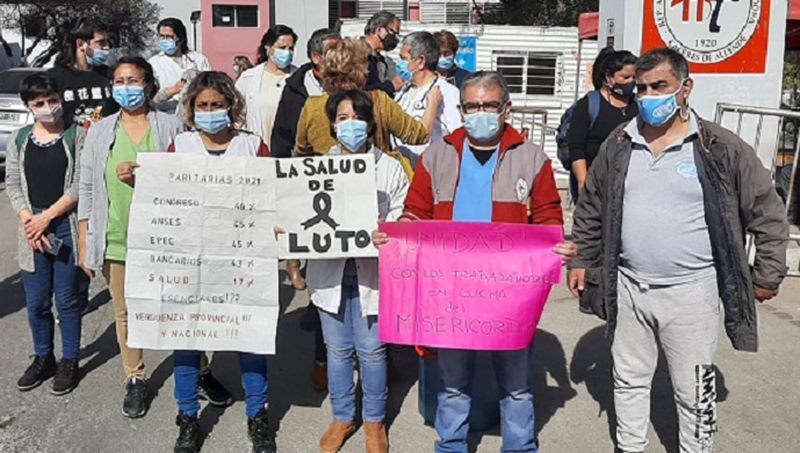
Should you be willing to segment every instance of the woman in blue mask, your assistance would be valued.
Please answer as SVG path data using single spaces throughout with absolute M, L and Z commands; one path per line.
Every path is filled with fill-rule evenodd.
M 246 100 L 247 106 L 247 129 L 266 140 L 270 140 L 276 113 L 284 87 L 289 76 L 295 72 L 297 68 L 293 65 L 294 51 L 298 37 L 290 27 L 283 25 L 274 25 L 263 36 L 258 49 L 258 58 L 256 66 L 242 73 L 236 83 L 236 87 Z
M 153 67 L 156 77 L 161 88 L 153 100 L 153 104 L 157 109 L 171 113 L 176 111 L 179 107 L 182 93 L 190 81 L 189 75 L 197 71 L 206 71 L 211 70 L 211 66 L 207 58 L 203 54 L 189 50 L 186 27 L 178 18 L 165 18 L 159 22 L 156 29 L 158 41 L 159 53 L 148 60 Z
M 81 164 L 78 207 L 79 263 L 86 273 L 92 275 L 101 270 L 111 293 L 115 314 L 117 338 L 126 380 L 126 393 L 122 406 L 123 415 L 130 418 L 142 417 L 146 413 L 148 400 L 145 367 L 142 350 L 127 347 L 127 312 L 125 296 L 125 265 L 127 254 L 128 221 L 135 179 L 134 172 L 138 153 L 165 151 L 174 138 L 184 129 L 178 117 L 151 109 L 150 102 L 158 87 L 151 64 L 138 57 L 122 57 L 111 70 L 113 96 L 122 110 L 98 122 L 90 130 L 86 138 Z M 201 384 L 210 400 L 220 400 L 215 389 L 221 386 L 209 375 Z
M 223 72 L 201 72 L 188 87 L 183 103 L 182 111 L 185 125 L 191 130 L 178 135 L 169 147 L 168 152 L 221 156 L 269 157 L 269 150 L 259 136 L 240 130 L 245 122 L 245 108 L 243 96 L 235 89 L 233 80 Z M 173 352 L 175 385 L 175 394 L 179 411 L 176 420 L 179 432 L 175 445 L 175 452 L 190 453 L 199 451 L 199 428 L 198 421 L 200 389 L 204 352 L 194 350 L 183 350 Z M 267 356 L 241 352 L 239 356 L 242 384 L 245 394 L 248 433 L 256 453 L 275 452 L 275 443 L 268 425 L 266 405 L 268 401 Z
M 446 30 L 442 30 L 433 34 L 439 43 L 440 47 L 440 55 L 437 67 L 438 74 L 448 82 L 460 88 L 464 79 L 470 72 L 458 66 L 455 61 L 456 55 L 460 46 L 458 38 L 452 33 Z
M 48 70 L 47 74 L 59 88 L 62 101 L 63 117 L 66 127 L 74 123 L 84 127 L 88 127 L 105 117 L 118 111 L 119 106 L 113 101 L 108 76 L 108 63 L 112 45 L 112 34 L 101 25 L 87 22 L 81 25 L 70 33 L 57 56 L 54 67 Z
M 321 452 L 337 452 L 354 432 L 356 415 L 355 386 L 353 379 L 354 359 L 358 357 L 363 397 L 362 416 L 366 442 L 366 451 L 372 453 L 388 453 L 388 441 L 384 422 L 387 396 L 387 366 L 385 345 L 378 339 L 378 258 L 333 260 L 309 261 L 307 267 L 307 280 L 311 302 L 319 309 L 324 339 L 328 349 L 328 382 L 334 420 L 320 442 Z M 339 142 L 329 151 L 329 155 L 369 154 L 376 159 L 376 182 L 380 221 L 396 221 L 400 216 L 409 185 L 409 181 L 401 163 L 372 144 L 372 138 L 376 129 L 371 95 L 362 91 L 352 90 L 332 94 L 325 105 L 332 132 Z

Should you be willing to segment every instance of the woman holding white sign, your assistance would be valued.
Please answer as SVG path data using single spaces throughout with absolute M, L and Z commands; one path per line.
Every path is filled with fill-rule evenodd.
M 168 148 L 168 152 L 236 156 L 269 157 L 269 149 L 259 136 L 238 129 L 246 124 L 244 97 L 235 89 L 233 80 L 224 72 L 201 72 L 190 84 L 183 101 L 182 109 L 185 125 L 192 130 L 179 134 Z M 179 410 L 176 420 L 179 430 L 174 452 L 193 453 L 199 451 L 199 433 L 198 414 L 200 407 L 198 390 L 201 377 L 201 363 L 204 352 L 192 350 L 180 350 L 173 353 L 174 364 L 175 394 Z M 255 453 L 271 453 L 277 450 L 267 422 L 268 383 L 266 355 L 239 352 L 242 385 L 245 393 L 248 432 Z
M 128 223 L 133 194 L 137 155 L 141 152 L 163 152 L 184 127 L 174 115 L 152 109 L 149 102 L 158 90 L 153 68 L 147 61 L 139 57 L 122 57 L 111 70 L 113 97 L 120 106 L 121 111 L 105 118 L 92 127 L 87 136 L 81 160 L 78 210 L 79 230 L 79 264 L 89 276 L 101 270 L 110 290 L 115 312 L 117 338 L 126 378 L 126 391 L 122 411 L 123 415 L 130 418 L 143 417 L 147 410 L 147 388 L 145 380 L 145 368 L 142 349 L 128 348 L 128 315 L 125 297 L 125 265 L 127 254 Z M 212 404 L 225 405 L 232 403 L 231 395 L 208 373 L 201 383 L 202 390 Z
M 354 354 L 358 357 L 361 370 L 363 398 L 363 416 L 367 453 L 382 453 L 388 451 L 388 440 L 384 423 L 387 394 L 387 366 L 385 345 L 378 339 L 378 258 L 330 260 L 309 260 L 307 267 L 307 280 L 312 303 L 319 308 L 324 338 L 328 349 L 328 368 L 329 392 L 333 409 L 334 420 L 320 442 L 322 452 L 337 452 L 355 431 L 355 385 L 353 381 Z M 379 220 L 395 221 L 401 215 L 409 184 L 408 178 L 400 162 L 373 145 L 370 140 L 376 129 L 371 96 L 363 91 L 346 91 L 331 95 L 326 105 L 327 114 L 338 143 L 329 151 L 330 155 L 369 153 L 375 156 L 379 214 Z

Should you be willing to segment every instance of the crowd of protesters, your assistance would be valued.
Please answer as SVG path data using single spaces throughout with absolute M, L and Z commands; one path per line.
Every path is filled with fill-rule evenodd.
M 153 32 L 160 52 L 148 60 L 135 56 L 119 56 L 108 66 L 115 36 L 101 25 L 85 23 L 68 35 L 52 69 L 24 79 L 19 94 L 36 121 L 12 134 L 8 147 L 7 192 L 19 221 L 19 260 L 35 357 L 18 382 L 20 391 L 28 391 L 52 378 L 52 394 L 64 395 L 80 384 L 81 295 L 89 279 L 102 275 L 111 293 L 124 376 L 123 416 L 143 417 L 148 409 L 147 375 L 142 350 L 129 347 L 125 284 L 128 226 L 139 152 L 164 152 L 261 157 L 367 154 L 375 157 L 381 221 L 415 222 L 428 220 L 563 225 L 562 203 L 549 157 L 511 124 L 512 99 L 502 74 L 486 71 L 471 73 L 456 64 L 459 41 L 451 31 L 401 33 L 401 19 L 382 10 L 369 19 L 362 39 L 344 38 L 334 29 L 318 29 L 308 39 L 306 65 L 293 66 L 299 36 L 287 25 L 273 25 L 258 43 L 255 67 L 245 55 L 234 58 L 234 80 L 189 46 L 185 25 L 174 17 L 162 20 Z M 732 133 L 699 117 L 689 106 L 694 85 L 685 59 L 675 51 L 660 48 L 638 58 L 629 52 L 604 49 L 592 72 L 595 89 L 576 103 L 567 139 L 577 201 L 572 234 L 575 242 L 560 242 L 554 250 L 569 267 L 569 285 L 583 310 L 608 320 L 612 343 L 617 448 L 626 453 L 645 451 L 651 384 L 660 346 L 665 352 L 675 393 L 681 452 L 710 452 L 716 431 L 713 360 L 721 318 L 736 349 L 756 350 L 757 338 L 753 303 L 775 297 L 784 276 L 788 228 L 781 201 L 752 149 Z M 310 374 L 315 390 L 330 392 L 333 421 L 319 442 L 321 452 L 339 452 L 357 428 L 355 367 L 359 367 L 366 452 L 387 452 L 387 347 L 378 338 L 378 259 L 345 259 L 286 263 L 291 284 L 298 290 L 308 290 L 311 303 L 302 323 L 315 334 L 315 352 Z M 500 398 L 503 451 L 538 452 L 528 351 L 491 351 Z M 210 373 L 208 355 L 201 351 L 173 351 L 178 433 L 175 453 L 199 452 L 199 400 L 223 407 L 234 403 L 229 391 Z M 475 351 L 439 349 L 438 364 L 442 384 L 436 418 L 436 452 L 466 452 Z M 269 387 L 266 355 L 239 353 L 248 432 L 255 453 L 278 451 L 268 420 Z M 754 234 L 755 264 L 749 268 L 743 234 Z M 56 361 L 53 344 L 55 325 L 61 330 L 62 358 Z M 385 233 L 372 234 L 376 248 L 391 240 Z M 50 309 L 55 300 L 58 324 Z M 386 54 L 398 48 L 398 59 Z

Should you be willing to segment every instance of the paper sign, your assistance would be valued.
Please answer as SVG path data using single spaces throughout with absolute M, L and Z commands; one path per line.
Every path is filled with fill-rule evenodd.
M 309 157 L 305 158 L 275 159 L 277 184 L 278 225 L 287 232 L 280 237 L 280 258 L 326 259 L 360 257 L 376 257 L 378 252 L 371 242 L 371 234 L 377 228 L 378 210 L 376 193 L 375 160 L 372 154 L 360 155 Z
M 248 157 L 225 157 L 164 153 L 140 153 L 129 223 L 125 294 L 128 308 L 128 345 L 135 348 L 177 350 L 224 350 L 274 354 L 279 302 L 277 255 L 278 249 L 274 231 L 276 212 L 274 159 Z
M 389 235 L 389 243 L 380 249 L 380 292 L 379 331 L 381 340 L 388 343 L 473 350 L 516 350 L 528 348 L 552 287 L 561 281 L 561 258 L 551 250 L 563 239 L 562 227 L 486 223 L 427 222 L 382 223 L 380 229 Z

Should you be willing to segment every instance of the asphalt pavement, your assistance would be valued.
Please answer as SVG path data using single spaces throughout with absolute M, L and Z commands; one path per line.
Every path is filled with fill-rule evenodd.
M 0 193 L 0 430 L 0 453 L 40 452 L 170 452 L 177 432 L 174 422 L 177 409 L 173 396 L 172 360 L 168 351 L 147 351 L 145 357 L 152 401 L 149 413 L 143 419 L 131 420 L 122 417 L 123 377 L 116 341 L 112 308 L 101 278 L 93 281 L 89 313 L 84 316 L 80 367 L 84 376 L 77 390 L 60 398 L 49 394 L 49 383 L 25 394 L 16 390 L 16 381 L 29 363 L 32 350 L 16 256 L 16 220 L 5 193 Z M 800 453 L 800 308 L 799 301 L 800 280 L 792 279 L 785 283 L 777 300 L 758 306 L 761 340 L 759 353 L 736 353 L 723 335 L 717 357 L 719 426 L 716 451 L 743 453 Z M 554 290 L 537 334 L 533 369 L 539 438 L 542 452 L 571 453 L 612 452 L 613 406 L 608 346 L 601 321 L 578 312 L 575 301 L 561 284 Z M 279 452 L 316 452 L 319 439 L 332 418 L 328 395 L 314 392 L 310 379 L 314 337 L 299 328 L 299 320 L 308 301 L 305 293 L 295 293 L 285 281 L 281 287 L 282 317 L 279 324 L 276 356 L 270 358 L 270 419 L 276 430 Z M 392 351 L 388 416 L 391 451 L 405 453 L 432 451 L 436 432 L 424 423 L 418 411 L 418 361 L 411 350 Z M 212 361 L 212 372 L 235 394 L 236 404 L 221 410 L 204 405 L 200 416 L 205 452 L 249 452 L 243 399 L 235 353 L 216 353 Z M 676 417 L 668 377 L 662 362 L 654 381 L 649 453 L 677 453 Z M 497 452 L 502 444 L 498 429 L 471 435 L 471 452 Z M 347 443 L 342 452 L 364 452 L 364 440 L 361 430 Z

